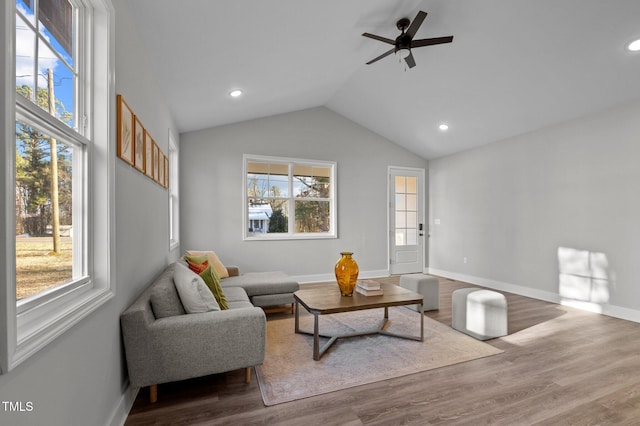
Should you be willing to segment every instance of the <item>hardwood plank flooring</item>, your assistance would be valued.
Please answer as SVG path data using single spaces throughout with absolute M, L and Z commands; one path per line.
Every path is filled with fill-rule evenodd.
M 158 386 L 158 402 L 150 405 L 147 388 L 140 391 L 126 422 L 126 426 L 153 425 L 353 425 L 632 425 L 640 425 L 640 324 L 591 313 L 504 292 L 508 300 L 509 335 L 486 342 L 506 352 L 495 356 L 269 407 L 264 406 L 254 371 L 249 385 L 245 384 L 243 370 Z M 451 293 L 458 288 L 475 287 L 471 284 L 440 278 L 440 310 L 425 313 L 430 317 L 447 325 L 451 324 Z M 286 312 L 267 316 L 272 319 L 292 315 Z M 397 284 L 398 276 L 380 280 Z

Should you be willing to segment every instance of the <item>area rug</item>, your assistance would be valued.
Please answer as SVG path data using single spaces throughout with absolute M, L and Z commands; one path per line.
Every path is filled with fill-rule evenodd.
M 312 360 L 313 336 L 294 333 L 294 318 L 270 319 L 267 323 L 266 356 L 263 365 L 255 368 L 264 403 L 269 406 L 393 378 L 498 354 L 504 352 L 425 316 L 424 321 L 424 342 L 414 341 L 381 335 L 373 335 L 340 339 L 317 361 Z M 320 332 L 330 335 L 358 333 L 377 329 L 383 317 L 383 308 L 320 316 L 319 325 Z M 390 332 L 420 336 L 419 313 L 403 307 L 389 308 L 389 322 L 385 329 Z M 300 313 L 300 329 L 309 332 L 313 331 L 313 315 Z M 329 339 L 321 338 L 321 346 Z

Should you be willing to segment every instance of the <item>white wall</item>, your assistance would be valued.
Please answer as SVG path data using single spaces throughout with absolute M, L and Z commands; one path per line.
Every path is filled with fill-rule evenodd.
M 115 235 L 116 253 L 116 296 L 86 319 L 9 373 L 0 376 L 0 399 L 4 401 L 32 401 L 33 412 L 8 414 L 0 407 L 0 424 L 23 425 L 99 425 L 123 422 L 130 405 L 120 333 L 119 315 L 175 254 L 169 253 L 168 218 L 168 196 L 166 191 L 121 161 L 116 159 L 116 231 Z M 154 136 L 164 152 L 168 153 L 167 136 L 169 127 L 177 135 L 167 106 L 153 77 L 153 69 L 147 63 L 144 50 L 140 46 L 134 25 L 129 18 L 127 0 L 113 0 L 116 13 L 116 92 L 124 95 L 128 102 Z M 113 138 L 114 148 L 116 142 L 114 129 Z
M 330 276 L 341 251 L 353 251 L 363 274 L 388 271 L 387 244 L 387 169 L 389 165 L 421 168 L 426 170 L 426 161 L 324 107 L 316 108 L 189 133 L 181 134 L 181 226 L 183 249 L 214 249 L 224 263 L 239 265 L 242 271 L 282 270 L 294 276 L 313 279 L 323 275 Z M 338 239 L 293 241 L 243 241 L 243 227 L 242 222 L 244 195 L 242 183 L 243 154 L 256 154 L 337 162 L 338 198 Z
M 640 101 L 604 112 L 430 162 L 429 167 L 431 236 L 429 264 L 431 272 L 553 301 L 570 302 L 591 302 L 585 307 L 620 317 L 640 321 L 640 290 L 637 265 L 640 254 L 640 196 Z

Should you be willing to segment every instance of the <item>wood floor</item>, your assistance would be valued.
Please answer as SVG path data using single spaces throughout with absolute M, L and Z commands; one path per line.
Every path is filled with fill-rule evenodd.
M 270 407 L 264 406 L 253 369 L 251 384 L 244 384 L 244 370 L 158 386 L 158 403 L 149 404 L 147 388 L 140 391 L 128 418 L 126 425 L 341 425 L 630 425 L 640 425 L 640 324 L 582 311 L 506 293 L 509 312 L 509 336 L 488 341 L 492 345 L 505 351 L 501 354 L 451 366 Z M 440 279 L 440 310 L 426 313 L 429 317 L 449 325 L 451 320 L 451 294 L 453 290 L 472 286 L 465 283 Z M 397 283 L 397 276 L 387 280 Z M 280 313 L 269 317 L 292 314 Z

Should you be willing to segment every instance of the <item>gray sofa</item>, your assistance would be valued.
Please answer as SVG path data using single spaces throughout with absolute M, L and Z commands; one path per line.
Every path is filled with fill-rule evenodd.
M 193 314 L 186 314 L 174 285 L 173 276 L 176 265 L 172 264 L 140 295 L 134 303 L 121 314 L 121 324 L 130 383 L 134 387 L 150 386 L 151 401 L 155 402 L 157 398 L 157 384 L 181 380 L 245 368 L 245 381 L 250 382 L 250 367 L 262 364 L 265 354 L 266 318 L 263 310 L 254 306 L 243 288 L 226 284 L 223 289 L 229 306 L 229 310 L 215 311 Z M 236 279 L 236 285 L 242 281 Z

